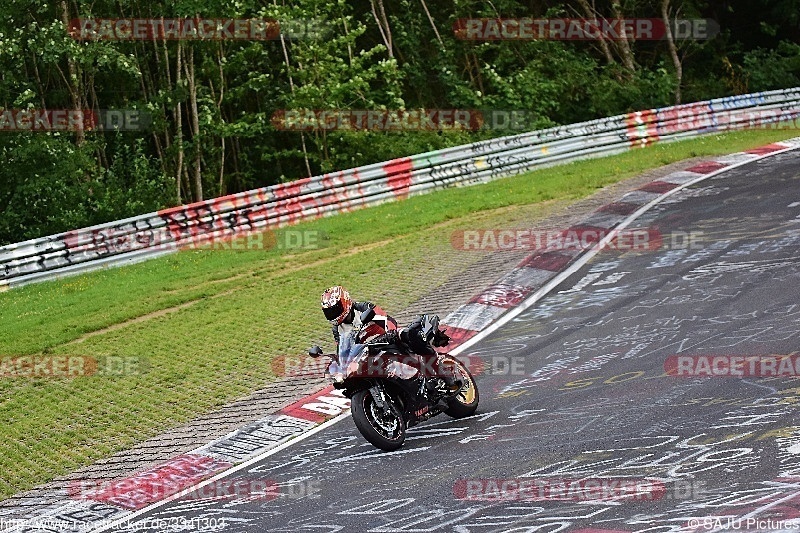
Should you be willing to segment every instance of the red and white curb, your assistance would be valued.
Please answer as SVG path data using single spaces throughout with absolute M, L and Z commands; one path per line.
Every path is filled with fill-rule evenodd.
M 53 495 L 54 504 L 35 517 L 18 520 L 0 516 L 1 533 L 24 532 L 74 532 L 103 531 L 120 525 L 154 504 L 165 503 L 185 496 L 213 481 L 227 476 L 295 442 L 306 438 L 327 426 L 331 419 L 343 413 L 349 413 L 349 400 L 330 385 L 321 390 L 285 407 L 277 413 L 266 416 L 207 444 L 125 478 L 115 480 L 103 485 L 97 491 L 80 494 L 80 498 L 68 497 L 69 488 Z
M 321 431 L 349 415 L 349 400 L 331 386 L 327 387 L 280 410 L 201 447 L 178 456 L 166 462 L 112 482 L 96 492 L 82 495 L 82 499 L 66 499 L 64 491 L 56 497 L 62 498 L 36 517 L 24 519 L 8 527 L 9 519 L 0 515 L 0 533 L 47 531 L 101 532 L 116 528 L 144 513 L 187 495 L 218 479 L 226 477 Z M 607 246 L 614 234 L 610 234 L 586 250 L 542 250 L 529 255 L 518 266 L 441 321 L 452 339 L 451 353 L 458 354 L 523 312 Z M 800 137 L 708 161 L 652 182 L 597 210 L 582 223 L 565 231 L 623 229 L 644 212 L 681 189 L 736 167 L 800 147 Z

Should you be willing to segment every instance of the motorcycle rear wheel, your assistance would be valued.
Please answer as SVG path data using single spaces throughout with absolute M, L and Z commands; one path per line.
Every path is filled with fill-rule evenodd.
M 461 362 L 454 358 L 450 357 L 445 361 L 454 367 L 455 372 L 465 383 L 460 392 L 448 402 L 449 408 L 443 412 L 453 418 L 464 418 L 473 415 L 477 409 L 479 402 L 479 392 L 474 378 L 467 368 Z
M 394 410 L 394 415 L 387 417 L 375 402 L 370 391 L 366 389 L 355 394 L 351 400 L 351 413 L 356 426 L 365 439 L 378 448 L 387 451 L 393 451 L 399 449 L 404 444 L 406 429 L 405 420 Z

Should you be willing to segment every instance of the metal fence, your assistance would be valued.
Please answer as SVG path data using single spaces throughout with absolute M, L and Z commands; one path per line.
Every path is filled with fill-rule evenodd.
M 301 220 L 324 216 L 449 187 L 471 185 L 526 172 L 532 169 L 585 158 L 604 156 L 663 141 L 684 139 L 710 133 L 795 122 L 800 114 L 800 88 L 715 99 L 709 101 L 644 111 L 489 140 L 313 177 L 168 209 L 127 219 L 0 247 L 0 289 L 12 287 L 105 267 L 135 262 L 174 252 L 186 246 L 289 225 Z

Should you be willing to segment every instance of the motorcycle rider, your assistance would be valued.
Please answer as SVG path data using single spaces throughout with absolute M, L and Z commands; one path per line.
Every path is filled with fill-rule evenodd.
M 438 316 L 425 314 L 419 316 L 407 326 L 398 332 L 390 332 L 389 336 L 393 335 L 397 339 L 394 343 L 407 347 L 408 351 L 422 356 L 426 359 L 426 363 L 433 367 L 434 374 L 443 380 L 447 388 L 447 392 L 457 392 L 463 384 L 456 377 L 451 369 L 439 365 L 439 356 L 434 347 L 443 347 L 449 344 L 450 338 L 438 328 L 439 320 Z
M 445 333 L 438 329 L 438 317 L 434 315 L 422 315 L 406 327 L 398 331 L 396 321 L 373 303 L 368 301 L 361 302 L 353 301 L 347 290 L 341 286 L 332 286 L 323 292 L 321 302 L 323 313 L 332 326 L 332 332 L 337 348 L 337 358 L 339 342 L 341 335 L 348 333 L 355 328 L 362 328 L 360 314 L 369 309 L 375 309 L 375 315 L 359 336 L 359 343 L 386 342 L 404 350 L 422 356 L 435 369 L 435 375 L 443 379 L 449 392 L 456 392 L 461 388 L 462 384 L 449 369 L 441 368 L 437 365 L 438 354 L 431 345 L 439 347 L 447 345 L 450 339 Z M 432 338 L 426 339 L 423 330 L 426 323 L 434 333 Z
M 341 286 L 332 286 L 323 292 L 321 302 L 323 313 L 332 326 L 332 332 L 337 348 L 337 356 L 340 336 L 362 327 L 360 314 L 369 309 L 374 309 L 376 312 L 374 317 L 359 336 L 359 342 L 366 343 L 390 331 L 397 329 L 397 322 L 390 316 L 383 314 L 382 310 L 370 301 L 359 302 L 352 300 L 347 290 Z

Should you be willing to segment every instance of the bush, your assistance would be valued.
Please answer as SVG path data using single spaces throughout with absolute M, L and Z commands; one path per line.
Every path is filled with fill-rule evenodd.
M 781 41 L 776 49 L 769 49 L 759 48 L 746 53 L 743 60 L 743 66 L 749 80 L 749 90 L 754 92 L 800 86 L 800 45 L 787 41 Z
M 0 245 L 6 244 L 136 215 L 161 208 L 169 197 L 166 180 L 161 174 L 155 161 L 145 155 L 144 142 L 118 143 L 106 151 L 106 156 L 111 163 L 108 169 L 96 166 L 96 150 L 101 149 L 105 142 L 102 138 L 96 143 L 90 141 L 78 148 L 68 136 L 20 133 L 5 135 L 0 146 L 0 156 L 4 164 L 0 166 L 0 209 L 4 213 L 0 220 Z

